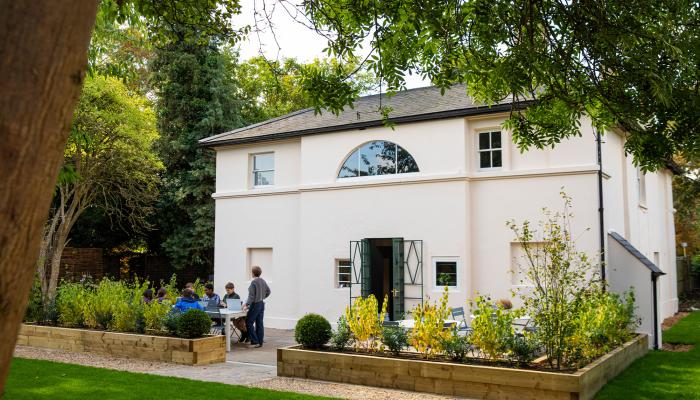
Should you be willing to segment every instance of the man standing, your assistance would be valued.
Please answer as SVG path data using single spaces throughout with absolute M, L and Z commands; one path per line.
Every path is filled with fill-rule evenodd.
M 260 277 L 262 272 L 260 266 L 253 266 L 252 269 L 253 278 L 248 289 L 249 294 L 245 304 L 245 309 L 248 310 L 246 321 L 247 329 L 250 340 L 250 347 L 258 348 L 262 347 L 264 336 L 264 327 L 263 322 L 265 305 L 264 301 L 271 293 L 270 289 L 265 280 Z

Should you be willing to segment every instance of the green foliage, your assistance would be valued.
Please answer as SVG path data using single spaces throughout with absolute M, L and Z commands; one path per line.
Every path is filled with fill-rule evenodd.
M 76 283 L 65 282 L 58 288 L 58 292 L 55 300 L 57 312 L 59 316 L 57 321 L 62 325 L 68 327 L 82 327 L 85 321 L 84 311 L 88 303 L 88 294 L 86 289 L 83 285 Z
M 336 331 L 332 334 L 330 342 L 334 350 L 342 351 L 346 349 L 352 339 L 352 333 L 348 325 L 346 317 L 342 314 L 337 321 L 337 326 Z
M 144 328 L 146 333 L 158 334 L 162 333 L 165 327 L 165 320 L 172 307 L 168 301 L 159 302 L 154 300 L 147 304 L 144 304 L 143 309 Z
M 352 333 L 356 350 L 361 349 L 371 352 L 379 349 L 381 345 L 377 339 L 381 336 L 382 328 L 381 323 L 384 319 L 389 298 L 385 298 L 380 312 L 376 297 L 370 294 L 369 296 L 355 299 L 351 306 L 347 307 L 345 313 L 345 317 L 349 328 Z
M 212 322 L 211 319 L 205 311 L 194 309 L 189 309 L 177 318 L 177 336 L 183 338 L 198 338 L 204 336 L 210 332 Z
M 414 322 L 414 326 L 411 332 L 410 339 L 411 344 L 425 359 L 442 352 L 442 344 L 452 333 L 444 328 L 444 322 L 450 314 L 451 310 L 447 305 L 449 293 L 448 287 L 445 287 L 442 296 L 437 304 L 426 301 L 421 305 L 417 305 L 412 311 Z
M 471 340 L 470 336 L 464 335 L 459 335 L 455 329 L 451 335 L 442 338 L 442 342 L 441 345 L 445 356 L 454 361 L 460 362 L 464 361 L 472 349 Z
M 295 340 L 304 347 L 314 349 L 320 348 L 330 340 L 332 335 L 332 329 L 330 323 L 321 315 L 310 313 L 303 316 L 297 323 L 295 327 Z
M 579 119 L 584 113 L 592 118 L 594 126 L 620 127 L 630 133 L 625 146 L 638 163 L 652 169 L 661 168 L 678 152 L 688 156 L 698 154 L 700 145 L 696 139 L 700 125 L 698 81 L 700 38 L 695 27 L 700 11 L 694 1 L 660 0 L 579 2 L 506 0 L 426 3 L 409 1 L 375 2 L 309 0 L 303 3 L 317 30 L 329 31 L 328 53 L 345 60 L 353 59 L 359 49 L 370 54 L 364 66 L 385 81 L 390 92 L 403 88 L 408 74 L 420 74 L 442 88 L 458 83 L 464 83 L 469 94 L 488 104 L 495 104 L 510 95 L 517 101 L 506 126 L 513 130 L 516 143 L 522 148 L 552 146 L 569 136 L 580 136 Z M 325 76 L 309 75 L 317 94 L 314 105 L 339 108 L 353 100 L 353 89 L 335 84 L 345 76 L 340 72 Z M 529 100 L 536 100 L 526 111 L 517 110 Z
M 545 220 L 540 223 L 540 232 L 533 228 L 527 220 L 520 227 L 513 222 L 508 223 L 525 253 L 523 261 L 526 274 L 526 282 L 533 290 L 521 294 L 525 310 L 533 319 L 534 324 L 537 328 L 534 337 L 542 346 L 551 366 L 558 369 L 578 366 L 627 339 L 633 327 L 633 299 L 629 293 L 626 305 L 617 295 L 606 294 L 594 268 L 586 254 L 577 250 L 575 242 L 572 238 L 571 213 L 571 200 L 563 191 L 564 211 L 554 213 L 544 208 Z
M 630 290 L 624 294 L 624 302 L 619 294 L 603 291 L 594 287 L 591 291 L 584 292 L 577 301 L 577 312 L 575 316 L 575 330 L 568 345 L 567 357 L 571 363 L 580 366 L 610 351 L 630 339 L 637 324 L 634 312 L 634 293 Z
M 214 190 L 215 170 L 213 152 L 197 145 L 200 139 L 231 130 L 244 124 L 240 114 L 241 103 L 235 98 L 236 87 L 229 71 L 234 60 L 232 54 L 224 53 L 213 43 L 203 43 L 184 40 L 170 43 L 158 48 L 151 64 L 152 80 L 157 96 L 157 123 L 160 135 L 157 145 L 158 152 L 166 168 L 162 181 L 161 196 L 158 205 L 158 220 L 162 237 L 157 239 L 174 267 L 210 271 L 213 265 L 214 201 L 211 196 Z
M 42 298 L 41 285 L 41 281 L 37 275 L 35 275 L 27 307 L 24 318 L 24 322 L 43 322 L 45 319 L 45 310 L 44 303 Z
M 513 322 L 521 313 L 517 310 L 513 310 L 505 309 L 501 303 L 494 303 L 488 297 L 482 296 L 478 296 L 472 303 L 472 312 L 475 317 L 472 322 L 472 328 L 471 341 L 483 354 L 487 358 L 493 360 L 504 359 L 508 349 L 509 340 L 514 336 Z
M 382 332 L 382 343 L 392 354 L 397 355 L 404 349 L 408 347 L 409 344 L 408 339 L 408 335 L 407 331 L 400 327 L 389 326 L 391 327 L 383 327 Z
M 508 348 L 509 352 L 508 355 L 509 359 L 517 363 L 521 366 L 526 366 L 537 357 L 540 351 L 540 345 L 532 334 L 527 334 L 523 335 L 513 335 L 508 342 Z
M 280 61 L 268 60 L 259 56 L 246 61 L 236 66 L 234 71 L 241 98 L 244 99 L 242 112 L 246 120 L 250 123 L 259 122 L 312 106 L 314 102 L 312 98 L 313 83 L 308 80 L 307 71 L 319 71 L 318 74 L 329 73 L 338 69 L 343 71 L 346 76 L 351 76 L 347 83 L 353 88 L 353 93 L 359 93 L 366 92 L 374 86 L 376 81 L 372 75 L 365 72 L 354 74 L 351 73 L 358 68 L 358 63 L 353 61 L 341 65 L 336 59 L 315 59 L 312 63 L 302 64 L 292 57 Z

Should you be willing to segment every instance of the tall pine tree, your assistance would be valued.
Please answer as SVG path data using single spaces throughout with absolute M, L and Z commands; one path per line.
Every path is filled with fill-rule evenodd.
M 214 228 L 214 202 L 211 196 L 215 188 L 215 165 L 213 153 L 198 146 L 199 139 L 239 127 L 244 124 L 240 114 L 241 104 L 235 97 L 236 90 L 234 80 L 230 73 L 230 65 L 236 61 L 233 54 L 222 51 L 216 40 L 200 40 L 183 40 L 165 45 L 157 50 L 151 66 L 152 82 L 157 94 L 156 106 L 158 127 L 160 138 L 157 148 L 165 167 L 159 210 L 160 247 L 176 269 L 194 269 L 201 274 L 211 273 L 213 264 Z

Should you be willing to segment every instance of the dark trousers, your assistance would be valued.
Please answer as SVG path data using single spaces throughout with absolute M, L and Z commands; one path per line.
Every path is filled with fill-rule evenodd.
M 264 336 L 264 326 L 263 322 L 265 306 L 264 302 L 260 301 L 249 305 L 249 310 L 246 319 L 246 324 L 251 344 L 263 344 Z

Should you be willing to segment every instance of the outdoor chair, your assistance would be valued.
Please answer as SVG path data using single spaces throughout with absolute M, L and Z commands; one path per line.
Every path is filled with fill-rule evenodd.
M 452 308 L 452 318 L 459 321 L 457 326 L 457 330 L 458 334 L 461 333 L 467 334 L 472 332 L 472 330 L 469 326 L 466 320 L 466 315 L 463 307 Z

